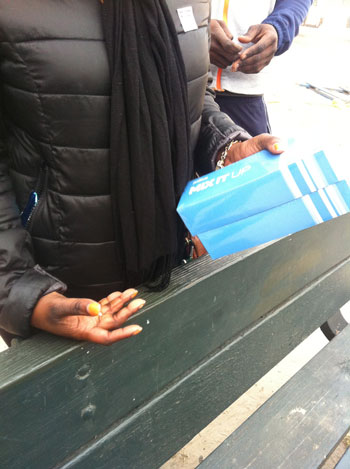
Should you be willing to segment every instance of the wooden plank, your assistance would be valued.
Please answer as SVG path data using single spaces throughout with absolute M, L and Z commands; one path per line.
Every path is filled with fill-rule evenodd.
M 321 329 L 324 334 L 328 340 L 331 340 L 345 328 L 348 324 L 346 320 L 343 316 L 340 310 L 339 310 L 325 323 L 321 326 Z
M 253 370 L 248 376 L 244 368 L 236 375 L 232 397 L 220 391 L 209 413 L 205 408 L 199 408 L 202 414 L 197 423 L 194 417 L 178 438 L 179 442 L 186 441 L 212 417 L 221 407 L 220 398 L 228 404 L 258 378 L 309 332 L 347 301 L 350 274 L 347 262 L 343 262 L 350 254 L 350 218 L 345 216 L 265 247 L 217 261 L 203 259 L 177 270 L 170 288 L 162 294 L 148 295 L 149 303 L 137 320 L 145 329 L 140 336 L 109 348 L 90 344 L 79 344 L 41 334 L 0 355 L 0 439 L 2 463 L 9 466 L 15 457 L 19 465 L 34 466 L 40 458 L 45 467 L 51 467 L 107 431 L 122 421 L 121 428 L 129 428 L 126 419 L 133 419 L 156 393 L 161 393 L 175 382 L 180 383 L 186 373 L 237 337 L 252 324 L 256 323 L 284 301 L 318 278 L 317 285 L 328 284 L 327 296 L 319 295 L 325 305 L 321 313 L 311 308 L 313 316 L 301 334 L 295 334 L 292 340 L 282 335 L 287 343 L 270 350 L 271 336 L 267 329 L 262 334 L 256 349 L 269 354 L 269 359 L 255 364 L 256 354 L 252 343 L 248 355 L 243 346 L 233 353 L 232 364 L 243 362 Z M 293 313 L 288 323 L 296 329 L 304 328 L 304 317 Z M 146 459 L 151 464 L 154 448 L 146 437 L 147 433 L 137 435 L 150 447 Z M 164 449 L 154 458 L 162 461 L 169 453 Z M 329 269 L 338 264 L 333 280 L 328 276 Z M 169 447 L 171 451 L 177 448 L 177 432 Z M 210 382 L 208 386 L 214 394 L 217 386 Z M 182 408 L 177 405 L 177 419 L 181 417 Z M 143 425 L 141 420 L 137 425 L 142 433 Z M 132 446 L 135 453 L 139 440 Z M 280 325 L 275 329 L 275 335 L 279 334 Z M 215 367 L 221 369 L 221 364 L 217 361 Z M 187 411 L 183 401 L 183 413 Z M 183 393 L 181 399 L 187 400 Z
M 106 468 L 112 467 L 152 469 L 159 466 L 186 443 L 193 436 L 229 405 L 259 378 L 315 329 L 333 309 L 334 305 L 337 301 L 334 292 L 334 283 L 342 290 L 349 283 L 350 267 L 348 263 L 335 272 L 331 272 L 313 288 L 308 288 L 279 309 L 270 314 L 217 352 L 148 403 L 128 418 L 118 423 L 106 433 L 79 450 L 74 457 L 61 467 L 65 469 Z
M 272 468 L 308 469 L 319 467 L 338 443 L 348 431 L 350 426 L 350 325 L 344 330 L 257 411 L 235 432 L 229 437 L 200 465 L 200 469 L 242 469 L 247 467 L 251 469 Z
M 348 448 L 341 459 L 336 466 L 335 469 L 349 469 L 350 467 L 350 448 Z
M 240 319 L 244 320 L 243 327 L 255 320 L 334 266 L 350 256 L 350 213 L 333 220 L 303 231 L 263 248 L 259 247 L 214 261 L 207 256 L 180 268 L 175 269 L 171 283 L 167 290 L 161 293 L 143 294 L 147 302 L 146 308 L 150 309 L 182 294 L 186 290 L 191 289 L 191 302 L 203 305 L 208 297 L 200 293 L 210 282 L 215 289 L 215 296 L 210 292 L 211 301 L 223 299 L 222 307 L 226 307 L 228 302 L 239 307 Z M 4 385 L 39 368 L 47 366 L 63 355 L 67 356 L 80 348 L 80 344 L 51 336 L 48 340 L 41 335 L 25 342 L 15 351 L 10 349 L 0 355 L 0 386 Z M 202 284 L 196 289 L 198 283 Z

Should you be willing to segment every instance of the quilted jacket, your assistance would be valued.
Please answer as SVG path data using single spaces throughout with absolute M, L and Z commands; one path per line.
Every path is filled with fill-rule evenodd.
M 35 304 L 42 295 L 51 291 L 65 291 L 68 296 L 82 296 L 98 300 L 110 292 L 124 287 L 120 281 L 120 270 L 115 260 L 109 177 L 109 147 L 110 79 L 101 21 L 99 0 L 0 0 L 0 268 L 0 328 L 13 335 L 25 337 L 31 334 L 30 317 Z M 197 170 L 203 173 L 211 170 L 214 155 L 231 138 L 246 139 L 247 135 L 219 111 L 206 87 L 208 64 L 208 25 L 210 10 L 210 0 L 167 0 L 168 5 L 174 20 L 184 58 L 188 82 L 191 139 Z M 26 229 L 22 228 L 19 216 L 33 188 L 40 193 L 40 198 Z M 192 7 L 198 29 L 184 32 L 177 10 L 186 6 Z

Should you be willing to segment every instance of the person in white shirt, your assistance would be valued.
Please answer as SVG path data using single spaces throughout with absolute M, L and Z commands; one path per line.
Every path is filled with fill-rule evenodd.
M 245 129 L 253 136 L 263 133 L 270 133 L 270 126 L 264 96 L 264 90 L 265 68 L 274 56 L 282 54 L 289 48 L 294 38 L 298 33 L 299 27 L 306 15 L 313 0 L 212 0 L 211 29 L 211 48 L 210 52 L 211 70 L 214 78 L 213 83 L 216 93 L 216 100 L 222 111 L 229 115 L 236 123 Z

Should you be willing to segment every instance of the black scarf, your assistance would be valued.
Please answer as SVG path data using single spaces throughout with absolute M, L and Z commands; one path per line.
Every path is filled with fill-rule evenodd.
M 192 166 L 189 147 L 190 135 L 187 96 L 187 83 L 184 65 L 174 24 L 165 0 L 104 0 L 102 7 L 102 19 L 111 74 L 111 113 L 110 150 L 111 186 L 118 261 L 123 268 L 126 284 L 136 284 L 153 281 L 162 288 L 168 283 L 176 254 L 180 229 L 176 213 L 176 205 L 191 174 Z

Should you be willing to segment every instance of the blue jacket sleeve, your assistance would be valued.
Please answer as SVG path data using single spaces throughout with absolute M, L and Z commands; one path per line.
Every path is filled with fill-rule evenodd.
M 299 33 L 299 27 L 305 18 L 313 0 L 277 0 L 273 12 L 261 23 L 270 24 L 275 28 L 278 34 L 278 47 L 275 55 L 280 55 L 286 51 L 290 46 L 294 38 Z

